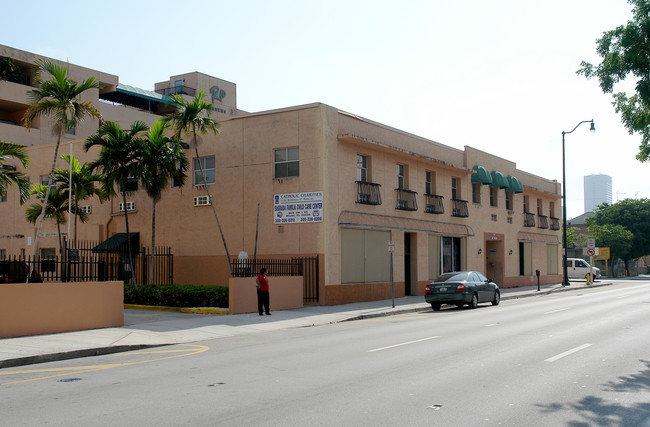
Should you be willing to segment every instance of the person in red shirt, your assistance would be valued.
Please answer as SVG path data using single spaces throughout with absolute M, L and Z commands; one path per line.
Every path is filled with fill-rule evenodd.
M 269 282 L 266 276 L 267 268 L 262 268 L 256 280 L 257 288 L 258 310 L 260 316 L 262 316 L 264 311 L 265 311 L 267 315 L 271 315 L 269 305 L 270 298 L 269 297 Z

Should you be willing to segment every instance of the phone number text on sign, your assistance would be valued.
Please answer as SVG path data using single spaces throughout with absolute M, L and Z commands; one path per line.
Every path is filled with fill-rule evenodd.
M 298 193 L 278 194 L 274 195 L 274 224 L 289 224 L 302 223 L 323 222 L 323 192 L 305 192 L 303 193 Z

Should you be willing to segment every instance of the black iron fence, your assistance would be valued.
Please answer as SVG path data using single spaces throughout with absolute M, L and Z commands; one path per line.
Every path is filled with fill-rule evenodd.
M 312 257 L 295 257 L 283 259 L 241 259 L 235 258 L 231 259 L 231 266 L 233 273 L 233 277 L 256 277 L 262 268 L 267 268 L 267 276 L 303 276 L 303 281 L 304 301 L 310 303 L 315 303 L 319 302 L 319 260 L 317 255 Z
M 146 247 L 134 248 L 131 254 L 132 262 L 129 262 L 129 255 L 127 251 L 120 251 L 95 249 L 100 242 L 84 241 L 75 243 L 73 248 L 64 247 L 60 256 L 20 256 L 8 257 L 0 260 L 0 283 L 25 283 L 30 275 L 30 283 L 48 282 L 115 281 L 135 282 L 139 284 L 149 283 L 160 284 L 173 283 L 173 255 L 169 247 L 156 248 L 153 254 Z M 150 278 L 150 262 L 154 259 L 154 278 Z

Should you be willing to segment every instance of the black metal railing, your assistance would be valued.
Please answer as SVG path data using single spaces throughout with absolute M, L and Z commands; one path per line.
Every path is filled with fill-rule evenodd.
M 537 215 L 538 221 L 538 228 L 543 229 L 548 229 L 549 226 L 548 221 L 548 217 L 543 215 L 538 215 L 540 214 Z
M 154 90 L 157 93 L 168 96 L 176 94 L 184 94 L 190 96 L 195 96 L 196 92 L 196 89 L 185 86 L 172 86 L 164 88 Z
M 319 277 L 320 273 L 318 256 L 310 257 L 294 257 L 283 259 L 271 259 L 267 258 L 255 259 L 243 259 L 235 258 L 231 259 L 231 269 L 233 272 L 233 277 L 256 277 L 262 268 L 267 268 L 267 276 L 303 276 L 303 297 L 305 302 L 311 303 L 315 303 L 319 302 Z
M 457 199 L 451 199 L 452 203 L 452 216 L 457 217 L 469 217 L 468 201 Z
M 560 230 L 560 222 L 559 218 L 551 217 L 550 218 L 550 229 L 553 230 Z
M 430 194 L 425 194 L 425 201 L 426 205 L 425 212 L 435 214 L 444 214 L 443 196 L 436 195 Z
M 372 205 L 381 205 L 380 184 L 373 183 L 364 181 L 356 181 L 357 185 L 357 196 L 356 203 Z
M 395 189 L 396 195 L 396 209 L 402 210 L 413 211 L 417 211 L 417 198 L 416 200 L 417 193 L 413 191 L 404 189 L 398 189 Z
M 527 212 L 524 212 L 524 226 L 527 227 L 535 227 L 535 214 Z

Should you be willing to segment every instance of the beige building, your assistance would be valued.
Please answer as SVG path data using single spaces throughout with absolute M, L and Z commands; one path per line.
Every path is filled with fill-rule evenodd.
M 87 95 L 107 120 L 117 121 L 125 128 L 136 119 L 150 123 L 170 111 L 165 96 L 175 92 L 189 98 L 202 89 L 215 107 L 215 116 L 221 123 L 221 133 L 200 138 L 198 148 L 231 257 L 243 251 L 263 257 L 319 256 L 318 304 L 331 304 L 391 298 L 389 241 L 393 252 L 395 295 L 424 295 L 424 285 L 443 272 L 464 269 L 480 270 L 503 287 L 537 284 L 536 270 L 540 270 L 542 283 L 561 283 L 560 184 L 517 169 L 515 163 L 467 146 L 463 151 L 318 103 L 253 113 L 237 110 L 235 84 L 199 73 L 173 76 L 166 82 L 157 83 L 151 92 L 120 84 L 118 77 L 70 64 L 70 75 L 77 81 L 95 75 L 104 87 Z M 195 185 L 199 166 L 191 148 L 185 151 L 193 167 L 184 188 L 168 188 L 156 208 L 156 243 L 172 247 L 174 258 L 175 283 L 227 284 L 230 273 L 216 222 L 202 187 Z M 48 123 L 39 123 L 29 132 L 19 122 L 27 106 L 28 82 L 0 81 L 0 139 L 28 146 L 32 162 L 27 170 L 33 183 L 48 173 L 54 142 Z M 0 255 L 32 253 L 36 228 L 24 220 L 24 206 L 19 206 L 17 190 L 13 186 L 0 206 Z M 125 230 L 121 197 L 101 204 L 97 199 L 87 200 L 90 222 L 79 226 L 78 239 L 104 240 Z M 142 190 L 129 197 L 129 224 L 145 243 L 151 240 L 151 202 Z M 97 130 L 98 122 L 93 119 L 65 138 L 60 152 L 71 152 L 83 161 L 91 161 L 97 152 L 83 152 L 83 139 Z M 12 58 L 27 72 L 38 56 L 0 45 L 0 57 Z M 46 220 L 39 247 L 51 250 L 57 247 L 56 226 Z

